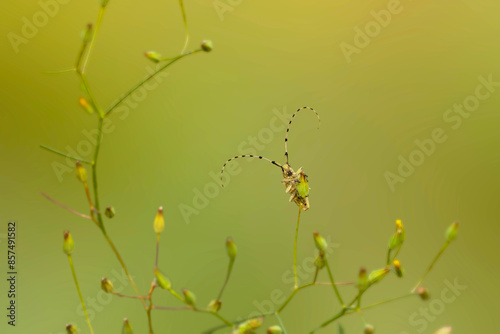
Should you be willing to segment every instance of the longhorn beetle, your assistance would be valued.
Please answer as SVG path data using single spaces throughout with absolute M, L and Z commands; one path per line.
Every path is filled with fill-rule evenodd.
M 288 136 L 291 124 L 296 114 L 303 109 L 308 109 L 314 112 L 318 119 L 318 129 L 320 125 L 320 118 L 318 113 L 311 107 L 303 107 L 296 110 L 289 122 L 285 136 L 285 164 L 282 165 L 273 160 L 271 160 L 262 156 L 254 155 L 241 155 L 228 159 L 224 164 L 221 171 L 221 181 L 222 187 L 224 187 L 222 177 L 225 166 L 232 160 L 245 157 L 263 159 L 282 169 L 284 179 L 281 181 L 285 187 L 285 192 L 291 195 L 289 199 L 290 203 L 293 200 L 297 205 L 305 211 L 309 209 L 309 188 L 307 180 L 307 176 L 303 171 L 302 166 L 295 172 L 292 168 L 289 163 L 287 148 Z

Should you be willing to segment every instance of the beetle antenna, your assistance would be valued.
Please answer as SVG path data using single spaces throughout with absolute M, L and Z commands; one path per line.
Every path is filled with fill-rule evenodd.
M 316 110 L 312 109 L 314 108 L 309 107 L 305 106 L 307 107 L 302 107 L 296 110 L 294 114 L 293 114 L 289 123 L 288 126 L 285 137 L 285 154 L 286 164 L 288 164 L 288 156 L 287 147 L 288 135 L 290 128 L 290 126 L 296 114 L 300 111 L 304 109 L 309 109 L 315 113 L 318 119 L 318 130 L 320 126 L 320 119 L 319 115 Z
M 275 161 L 261 156 L 255 155 L 238 155 L 240 156 L 236 156 L 227 160 L 224 164 L 221 171 L 221 183 L 222 187 L 224 187 L 222 179 L 223 174 L 225 166 L 231 161 L 235 159 L 248 157 L 251 158 L 257 158 L 259 159 L 268 161 L 273 164 L 283 169 L 281 165 Z

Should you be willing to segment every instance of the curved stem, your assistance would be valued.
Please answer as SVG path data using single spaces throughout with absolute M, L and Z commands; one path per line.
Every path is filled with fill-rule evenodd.
M 328 261 L 325 256 L 325 259 L 324 259 L 327 270 L 330 280 L 331 283 L 335 293 L 340 303 L 345 310 L 346 307 L 339 292 L 334 280 L 334 278 L 329 265 Z
M 426 271 L 418 282 L 412 290 L 412 292 L 415 292 L 416 290 L 424 280 L 429 273 L 433 267 L 434 265 L 441 256 L 445 250 L 446 250 L 449 245 L 449 243 L 450 242 L 446 241 L 440 250 L 435 257 Z
M 186 37 L 184 46 L 181 52 L 182 53 L 184 53 L 189 43 L 189 33 L 187 19 L 185 10 L 183 0 L 179 0 L 180 5 L 183 18 L 184 25 L 185 27 Z
M 81 291 L 79 285 L 74 267 L 73 261 L 71 255 L 68 255 L 68 258 L 72 273 L 75 285 L 82 305 L 86 320 L 90 330 L 90 333 L 93 334 L 93 330 L 90 321 L 86 308 Z
M 232 270 L 234 262 L 234 259 L 230 259 L 230 260 L 226 276 L 225 280 L 217 298 L 217 300 L 219 300 L 220 302 L 223 293 L 226 287 L 230 277 Z
M 302 207 L 303 206 L 299 205 L 299 209 L 297 222 L 295 235 L 294 246 L 294 278 L 295 282 L 294 287 L 297 288 L 298 286 L 297 264 L 297 250 L 298 236 L 300 223 L 300 219 L 302 208 Z

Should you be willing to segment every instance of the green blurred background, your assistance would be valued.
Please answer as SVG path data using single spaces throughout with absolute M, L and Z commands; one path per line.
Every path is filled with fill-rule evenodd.
M 289 114 L 305 104 L 319 111 L 323 124 L 318 132 L 314 115 L 306 111 L 296 117 L 289 138 L 291 165 L 304 167 L 309 176 L 311 209 L 302 215 L 298 257 L 306 282 L 312 278 L 308 263 L 314 253 L 311 231 L 319 230 L 335 248 L 330 257 L 337 281 L 354 280 L 361 264 L 371 270 L 384 266 L 387 241 L 394 229 L 394 219 L 403 219 L 408 238 L 399 258 L 407 271 L 404 280 L 392 276 L 367 294 L 365 304 L 402 294 L 413 286 L 443 242 L 444 229 L 455 220 L 461 221 L 459 239 L 449 248 L 425 283 L 433 296 L 427 304 L 415 297 L 366 311 L 364 316 L 381 333 L 431 333 L 441 326 L 452 325 L 455 333 L 497 332 L 499 253 L 500 86 L 455 130 L 443 118 L 446 111 L 475 93 L 479 75 L 500 82 L 500 2 L 491 0 L 402 1 L 399 13 L 347 62 L 340 46 L 343 42 L 354 45 L 355 29 L 375 20 L 369 12 L 388 9 L 388 1 L 220 1 L 228 7 L 221 19 L 212 0 L 186 1 L 191 37 L 190 49 L 197 48 L 203 38 L 213 39 L 215 51 L 188 57 L 170 68 L 162 84 L 137 100 L 111 117 L 113 130 L 104 137 L 99 166 L 101 205 L 115 205 L 117 214 L 106 226 L 144 294 L 152 280 L 155 240 L 152 225 L 157 206 L 164 205 L 167 224 L 162 240 L 159 265 L 179 289 L 187 286 L 196 293 L 201 306 L 214 299 L 223 281 L 227 264 L 223 240 L 231 235 L 240 249 L 235 270 L 223 300 L 222 315 L 231 319 L 275 307 L 276 296 L 289 293 L 297 206 L 286 201 L 279 170 L 266 162 L 243 161 L 225 189 L 214 187 L 221 166 L 228 157 L 250 152 L 249 136 L 256 138 L 257 152 L 282 162 L 284 128 L 275 113 Z M 74 259 L 84 295 L 89 300 L 95 333 L 120 333 L 122 317 L 128 317 L 137 333 L 146 333 L 146 316 L 138 301 L 106 297 L 100 293 L 99 278 L 107 275 L 124 293 L 133 294 L 132 288 L 115 278 L 119 265 L 96 226 L 50 203 L 39 194 L 41 190 L 76 210 L 87 212 L 84 192 L 71 170 L 57 176 L 53 164 L 66 165 L 65 159 L 38 148 L 42 143 L 65 151 L 67 146 L 89 159 L 86 132 L 94 130 L 97 122 L 76 104 L 81 92 L 75 74 L 47 75 L 43 71 L 71 67 L 80 47 L 80 30 L 97 16 L 98 1 L 66 1 L 16 53 L 8 39 L 9 33 L 21 34 L 24 16 L 30 20 L 42 10 L 38 1 L 1 2 L 1 123 L 1 233 L 5 237 L 8 219 L 18 221 L 18 326 L 11 328 L 2 314 L 1 333 L 63 333 L 66 322 L 76 323 L 83 333 L 88 333 L 62 248 L 62 230 L 71 229 L 76 245 Z M 175 56 L 183 47 L 184 29 L 177 1 L 111 1 L 87 72 L 98 99 L 104 107 L 147 74 L 153 64 L 142 56 L 148 49 Z M 330 288 L 316 287 L 300 293 L 281 315 L 290 334 L 305 333 L 329 317 L 339 307 Z M 411 175 L 391 189 L 384 173 L 397 173 L 400 155 L 407 159 L 416 148 L 415 140 L 429 139 L 434 128 L 442 128 L 447 138 Z M 197 333 L 219 322 L 203 313 L 158 311 L 153 314 L 156 333 Z M 356 314 L 341 320 L 348 333 L 362 333 L 363 323 Z M 196 209 L 193 202 L 196 191 L 206 191 L 218 193 Z M 160 290 L 154 300 L 160 305 L 180 306 L 175 299 Z M 447 283 L 456 281 L 465 289 L 447 294 Z M 1 279 L 2 310 L 7 304 L 5 279 Z M 180 211 L 188 206 L 198 210 L 186 219 Z M 351 287 L 343 287 L 346 299 L 356 291 Z M 320 332 L 336 333 L 336 325 Z M 265 325 L 276 324 L 276 319 L 268 318 Z M 320 280 L 328 280 L 322 271 Z

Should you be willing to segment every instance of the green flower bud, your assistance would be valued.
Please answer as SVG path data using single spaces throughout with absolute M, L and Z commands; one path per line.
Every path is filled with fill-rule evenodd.
M 280 326 L 276 325 L 274 326 L 272 326 L 267 329 L 267 334 L 282 334 L 283 332 L 282 328 Z
M 314 266 L 319 270 L 320 270 L 325 267 L 325 261 L 324 256 L 325 256 L 323 252 L 319 252 L 318 257 L 316 258 L 314 262 Z
M 87 44 L 88 43 L 90 42 L 93 36 L 93 28 L 92 24 L 88 24 L 86 28 L 82 31 L 81 36 L 83 43 Z
M 202 51 L 209 52 L 213 50 L 213 44 L 211 40 L 203 40 L 201 44 Z
M 361 291 L 363 291 L 367 289 L 368 285 L 368 279 L 366 270 L 363 266 L 361 269 L 360 267 L 358 282 L 358 289 Z
M 154 272 L 156 280 L 156 281 L 159 287 L 166 290 L 170 290 L 172 286 L 171 281 L 167 278 L 157 269 L 156 268 Z
M 155 63 L 157 63 L 161 61 L 162 57 L 162 55 L 154 51 L 147 51 L 149 52 L 145 52 L 145 54 L 146 58 L 147 58 Z
M 106 206 L 105 213 L 106 217 L 110 218 L 110 219 L 114 217 L 115 215 L 115 211 L 114 207 L 110 206 L 108 206 L 107 208 Z
M 237 253 L 237 248 L 232 239 L 232 238 L 228 237 L 226 241 L 226 245 L 227 253 L 231 261 L 234 261 L 236 257 Z
M 428 300 L 430 298 L 430 294 L 427 288 L 421 286 L 416 290 L 418 295 L 420 296 L 422 300 Z
M 124 318 L 123 325 L 122 334 L 133 334 L 133 331 L 129 321 L 127 318 Z
M 262 324 L 263 322 L 263 318 L 256 318 L 245 321 L 238 326 L 238 334 L 253 334 L 255 330 L 259 328 Z
M 87 173 L 85 169 L 78 160 L 77 162 L 76 160 L 76 176 L 79 181 L 83 183 L 86 183 L 87 179 Z
M 320 252 L 325 252 L 327 248 L 327 243 L 325 239 L 316 231 L 314 231 L 313 234 L 314 239 L 316 246 Z
M 451 242 L 455 240 L 457 236 L 458 231 L 458 227 L 459 223 L 457 222 L 455 222 L 447 229 L 446 234 L 446 240 L 449 242 Z
M 446 326 L 439 329 L 439 330 L 434 333 L 435 334 L 451 334 L 452 330 L 452 327 L 448 326 Z
M 366 324 L 364 329 L 364 333 L 367 334 L 373 334 L 374 332 L 374 327 L 370 324 Z
M 114 291 L 114 287 L 111 281 L 108 279 L 104 277 L 101 280 L 101 288 L 104 292 L 109 293 L 113 293 Z
M 394 268 L 396 273 L 399 278 L 403 277 L 404 273 L 404 271 L 399 261 L 400 260 L 394 260 L 393 263 Z
M 194 305 L 196 301 L 196 297 L 194 294 L 194 293 L 187 289 L 183 289 L 182 292 L 184 296 L 186 304 L 191 305 L 189 306 L 194 306 Z
M 207 308 L 213 312 L 218 312 L 220 310 L 221 306 L 221 301 L 219 300 L 212 300 L 209 304 Z
M 371 272 L 368 277 L 368 281 L 370 285 L 378 282 L 382 280 L 387 274 L 390 270 L 389 268 L 384 268 L 382 269 L 376 270 Z
M 78 334 L 78 330 L 77 329 L 74 325 L 70 324 L 67 324 L 66 326 L 66 330 L 67 334 Z
M 165 223 L 163 213 L 163 207 L 159 207 L 154 221 L 154 230 L 156 234 L 157 234 L 161 233 L 164 229 Z
M 99 0 L 100 4 L 102 7 L 106 7 L 108 5 L 109 1 L 110 0 Z
M 68 256 L 71 255 L 74 249 L 74 242 L 71 235 L 69 231 L 64 231 L 63 237 L 64 236 L 63 246 L 63 250 Z

